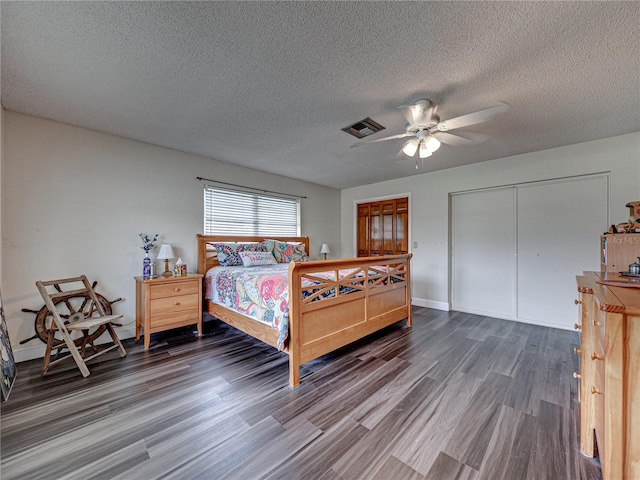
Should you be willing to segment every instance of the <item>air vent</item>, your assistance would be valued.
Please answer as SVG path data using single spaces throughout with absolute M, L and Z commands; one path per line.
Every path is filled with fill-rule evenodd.
M 355 124 L 342 128 L 342 130 L 358 138 L 363 138 L 368 136 L 381 130 L 385 129 L 385 127 L 379 124 L 368 117 L 363 120 L 355 123 Z

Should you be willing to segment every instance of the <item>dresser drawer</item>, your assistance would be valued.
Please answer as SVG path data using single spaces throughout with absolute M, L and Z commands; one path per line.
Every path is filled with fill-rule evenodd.
M 175 313 L 183 310 L 198 311 L 199 298 L 197 294 L 191 294 L 187 295 L 183 295 L 154 299 L 150 301 L 150 313 L 152 316 L 167 312 Z
M 150 299 L 152 300 L 161 298 L 192 294 L 198 295 L 199 289 L 199 285 L 200 279 L 196 279 L 192 280 L 155 285 L 150 286 Z
M 183 295 L 151 300 L 150 305 L 150 309 L 151 327 L 153 328 L 158 326 L 184 322 L 193 319 L 193 323 L 198 322 L 199 312 L 199 298 L 197 294 Z

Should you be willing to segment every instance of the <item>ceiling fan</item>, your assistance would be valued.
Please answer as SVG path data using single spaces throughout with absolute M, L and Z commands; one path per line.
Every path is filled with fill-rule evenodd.
M 510 107 L 505 103 L 501 102 L 494 106 L 489 108 L 442 121 L 436 113 L 437 105 L 429 99 L 422 99 L 409 106 L 403 106 L 408 122 L 405 133 L 354 144 L 352 147 L 373 143 L 402 138 L 413 137 L 403 145 L 401 151 L 408 156 L 414 156 L 417 152 L 421 160 L 430 156 L 444 143 L 452 146 L 467 145 L 475 145 L 485 140 L 490 136 L 482 134 L 467 133 L 464 137 L 450 133 L 450 131 L 483 122 L 500 113 L 507 111 Z

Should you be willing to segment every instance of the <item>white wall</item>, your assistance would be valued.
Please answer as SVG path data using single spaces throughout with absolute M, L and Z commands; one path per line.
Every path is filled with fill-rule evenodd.
M 319 258 L 320 244 L 326 243 L 340 256 L 340 223 L 335 213 L 340 207 L 340 192 L 334 189 L 266 173 L 119 137 L 8 111 L 4 115 L 4 150 L 2 184 L 2 292 L 12 344 L 17 361 L 41 357 L 45 346 L 37 339 L 20 346 L 19 341 L 34 335 L 34 314 L 21 312 L 22 308 L 39 309 L 43 303 L 34 285 L 35 281 L 86 274 L 89 279 L 99 281 L 97 291 L 109 299 L 121 297 L 125 300 L 114 305 L 114 311 L 124 314 L 126 326 L 120 329 L 120 337 L 125 338 L 134 335 L 135 287 L 133 277 L 141 275 L 144 254 L 138 233 L 160 234 L 160 241 L 170 243 L 191 271 L 196 269 L 196 234 L 203 232 L 203 183 L 196 180 L 197 176 L 269 190 L 307 196 L 301 202 L 301 233 L 310 237 L 312 258 Z M 155 259 L 157 245 L 151 256 Z
M 616 137 L 510 157 L 343 190 L 341 194 L 341 227 L 342 251 L 344 256 L 353 256 L 355 252 L 355 202 L 376 197 L 399 195 L 411 191 L 410 210 L 411 243 L 418 242 L 418 248 L 412 248 L 413 258 L 412 262 L 413 304 L 448 310 L 449 303 L 449 193 L 602 172 L 611 172 L 609 223 L 620 223 L 626 221 L 629 213 L 625 203 L 640 199 L 640 132 Z M 593 245 L 593 259 L 589 259 L 597 265 L 599 254 L 599 238 L 584 239 Z M 444 149 L 437 152 L 438 155 L 447 155 Z M 608 225 L 602 225 L 602 231 L 607 231 Z M 581 272 L 567 272 L 569 276 Z

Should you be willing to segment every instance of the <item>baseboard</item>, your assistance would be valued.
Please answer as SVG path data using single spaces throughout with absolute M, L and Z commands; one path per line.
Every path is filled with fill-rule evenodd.
M 417 298 L 413 297 L 412 300 L 412 305 L 421 307 L 437 309 L 438 310 L 448 311 L 450 310 L 448 302 L 438 302 L 430 300 Z
M 569 325 L 561 325 L 549 322 L 539 321 L 534 321 L 529 319 L 521 318 L 515 318 L 511 316 L 504 315 L 493 312 L 477 311 L 478 310 L 457 308 L 456 311 L 458 311 L 475 315 L 488 317 L 518 322 L 552 328 L 566 330 L 573 330 L 573 324 Z
M 573 331 L 574 329 L 573 324 L 569 325 L 561 325 L 553 323 L 540 321 L 534 321 L 527 319 L 521 318 L 517 318 L 516 321 L 529 324 L 558 329 Z

